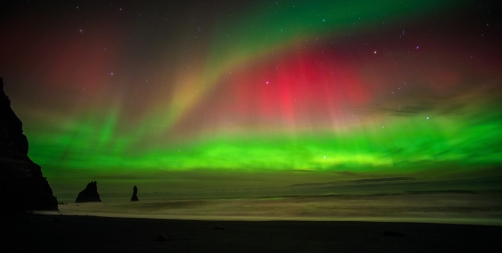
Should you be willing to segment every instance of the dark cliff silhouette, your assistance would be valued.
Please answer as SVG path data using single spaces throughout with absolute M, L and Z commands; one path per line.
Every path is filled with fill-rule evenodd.
M 131 198 L 131 201 L 139 201 L 138 197 L 137 196 L 137 188 L 135 185 L 133 189 L 133 194 Z
M 77 197 L 76 202 L 76 203 L 89 202 L 101 202 L 99 192 L 98 194 L 97 187 L 97 182 L 95 181 L 88 183 L 88 184 L 85 189 L 80 192 Z
M 0 202 L 2 206 L 0 212 L 14 212 L 30 210 L 58 210 L 57 200 L 52 191 L 45 177 L 43 177 L 41 167 L 33 162 L 28 156 L 28 152 L 29 146 L 27 138 L 23 133 L 22 122 L 16 115 L 12 109 L 10 100 L 5 93 L 3 89 L 3 79 L 0 77 L 0 183 Z

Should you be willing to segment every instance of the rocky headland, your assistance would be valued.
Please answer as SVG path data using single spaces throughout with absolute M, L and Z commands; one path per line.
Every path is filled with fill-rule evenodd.
M 42 172 L 41 167 L 33 162 L 28 156 L 28 152 L 29 146 L 27 137 L 23 133 L 22 123 L 11 108 L 11 102 L 3 90 L 3 79 L 0 78 L 0 183 L 0 202 L 2 205 L 0 212 L 14 212 L 30 210 L 58 210 L 57 198 L 53 196 L 52 190 Z

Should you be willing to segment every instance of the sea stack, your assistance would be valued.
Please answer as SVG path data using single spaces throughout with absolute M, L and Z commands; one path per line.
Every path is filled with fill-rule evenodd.
M 0 77 L 0 183 L 0 202 L 2 206 L 0 212 L 7 213 L 31 210 L 58 210 L 57 200 L 52 191 L 45 177 L 43 177 L 41 167 L 33 162 L 28 156 L 28 152 L 29 146 L 27 138 L 23 133 L 22 123 L 11 108 L 11 102 L 3 90 L 3 79 Z
M 99 192 L 98 194 L 97 187 L 97 183 L 98 182 L 94 181 L 89 183 L 88 184 L 85 189 L 78 194 L 76 201 L 76 203 L 89 202 L 101 202 Z
M 137 196 L 137 188 L 135 185 L 133 189 L 133 194 L 131 198 L 131 201 L 139 201 L 138 197 Z

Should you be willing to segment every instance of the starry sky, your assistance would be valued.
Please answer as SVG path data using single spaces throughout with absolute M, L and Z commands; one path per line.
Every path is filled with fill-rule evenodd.
M 463 1 L 441 0 L 403 1 L 342 0 L 336 1 L 189 1 L 20 1 L 2 6 L 0 13 L 0 73 L 14 110 L 21 119 L 30 144 L 29 158 L 41 166 L 56 195 L 73 194 L 91 180 L 99 180 L 101 192 L 129 191 L 133 184 L 147 192 L 173 196 L 198 195 L 210 192 L 244 195 L 248 192 L 287 194 L 298 185 L 314 186 L 319 194 L 335 194 L 343 191 L 339 182 L 357 182 L 370 192 L 394 189 L 432 190 L 499 189 L 502 181 L 502 65 L 501 8 L 492 1 Z

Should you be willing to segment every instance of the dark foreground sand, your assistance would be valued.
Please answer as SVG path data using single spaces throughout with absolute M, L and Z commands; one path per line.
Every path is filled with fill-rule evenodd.
M 5 216 L 0 219 L 2 234 L 2 249 L 14 249 L 7 252 L 481 252 L 502 252 L 502 226 L 458 225 L 414 223 L 319 221 L 206 221 L 113 218 L 82 216 L 24 215 L 16 217 Z M 386 230 L 403 233 L 404 237 L 383 235 Z M 156 241 L 158 235 L 165 235 L 167 241 Z

